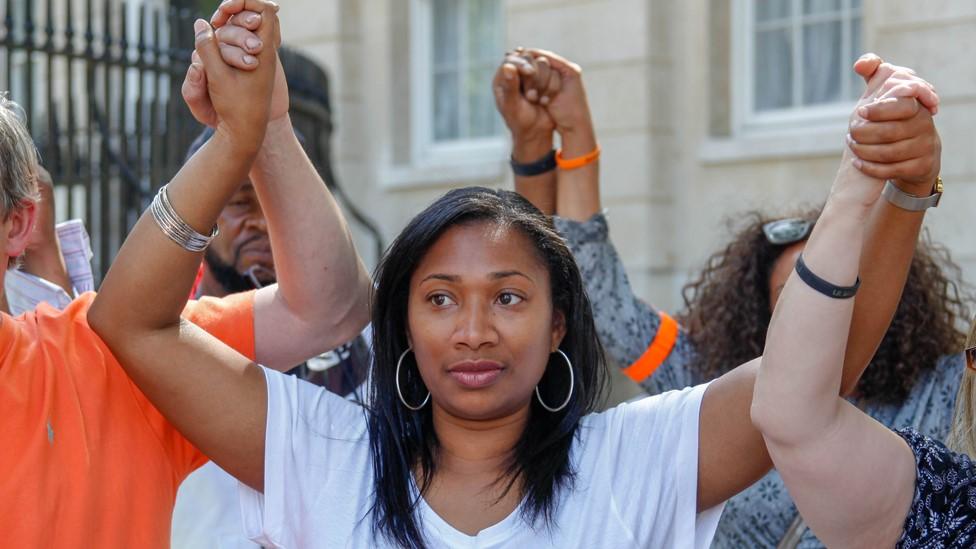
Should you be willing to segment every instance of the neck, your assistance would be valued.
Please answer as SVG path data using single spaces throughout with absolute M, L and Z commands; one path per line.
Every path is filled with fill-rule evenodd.
M 525 430 L 529 418 L 530 408 L 528 404 L 513 414 L 501 418 L 484 421 L 467 420 L 453 416 L 435 404 L 432 411 L 433 426 L 439 440 L 438 467 L 445 471 L 473 474 L 489 472 L 501 473 L 507 468 L 515 446 Z
M 10 313 L 5 291 L 5 277 L 6 271 L 9 267 L 9 257 L 0 265 L 0 312 L 9 314 Z

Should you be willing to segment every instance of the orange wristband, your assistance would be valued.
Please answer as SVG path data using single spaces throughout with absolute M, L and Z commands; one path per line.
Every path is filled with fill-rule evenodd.
M 559 168 L 565 170 L 572 170 L 584 167 L 593 163 L 599 159 L 602 150 L 598 144 L 595 149 L 583 156 L 575 158 L 569 159 L 564 158 L 561 147 L 556 154 L 556 163 Z

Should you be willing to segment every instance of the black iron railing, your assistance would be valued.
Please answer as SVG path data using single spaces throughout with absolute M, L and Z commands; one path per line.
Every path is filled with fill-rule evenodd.
M 113 0 L 5 0 L 0 55 L 0 90 L 9 90 L 10 97 L 23 106 L 43 163 L 54 177 L 60 217 L 79 217 L 84 219 L 92 236 L 95 272 L 103 275 L 127 233 L 159 185 L 166 182 L 180 168 L 189 145 L 201 130 L 181 99 L 180 90 L 193 43 L 192 23 L 196 13 L 161 4 L 120 2 Z M 378 229 L 347 200 L 333 173 L 330 151 L 332 116 L 326 72 L 306 56 L 284 49 L 281 54 L 290 86 L 293 121 L 304 135 L 310 156 L 353 220 L 374 240 L 377 257 L 384 246 Z

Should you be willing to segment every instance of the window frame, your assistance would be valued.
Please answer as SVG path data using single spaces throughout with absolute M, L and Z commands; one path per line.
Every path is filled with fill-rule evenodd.
M 734 133 L 748 133 L 780 130 L 801 127 L 833 125 L 847 119 L 857 99 L 851 98 L 827 104 L 792 106 L 788 108 L 760 112 L 755 109 L 755 8 L 756 0 L 733 0 L 732 49 L 732 69 L 730 77 L 732 81 L 732 128 Z M 851 51 L 852 20 L 859 17 L 863 36 L 864 16 L 863 1 L 858 13 L 851 5 L 852 0 L 841 0 L 842 52 Z M 802 39 L 803 24 L 819 16 L 802 15 L 802 0 L 790 0 L 793 4 L 792 24 L 794 44 L 798 44 L 797 38 Z M 802 71 L 801 48 L 793 47 L 793 97 L 795 102 L 801 95 L 803 90 L 798 78 Z M 849 90 L 851 78 L 841 78 L 842 98 Z M 833 12 L 822 17 L 826 21 L 836 20 Z
M 411 0 L 410 19 L 410 52 L 411 74 L 420 76 L 411 79 L 411 115 L 410 119 L 411 153 L 411 163 L 415 165 L 449 165 L 496 162 L 503 157 L 508 146 L 504 131 L 493 137 L 466 138 L 437 142 L 434 137 L 433 104 L 433 23 L 432 0 Z M 500 2 L 502 20 L 500 32 L 504 33 L 504 2 Z

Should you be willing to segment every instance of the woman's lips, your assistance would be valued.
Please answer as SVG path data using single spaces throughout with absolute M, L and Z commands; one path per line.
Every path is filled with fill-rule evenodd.
M 502 364 L 494 361 L 483 360 L 479 361 L 465 361 L 454 364 L 448 370 L 449 375 L 457 382 L 464 387 L 473 389 L 482 388 L 491 385 L 500 375 L 504 367 Z

